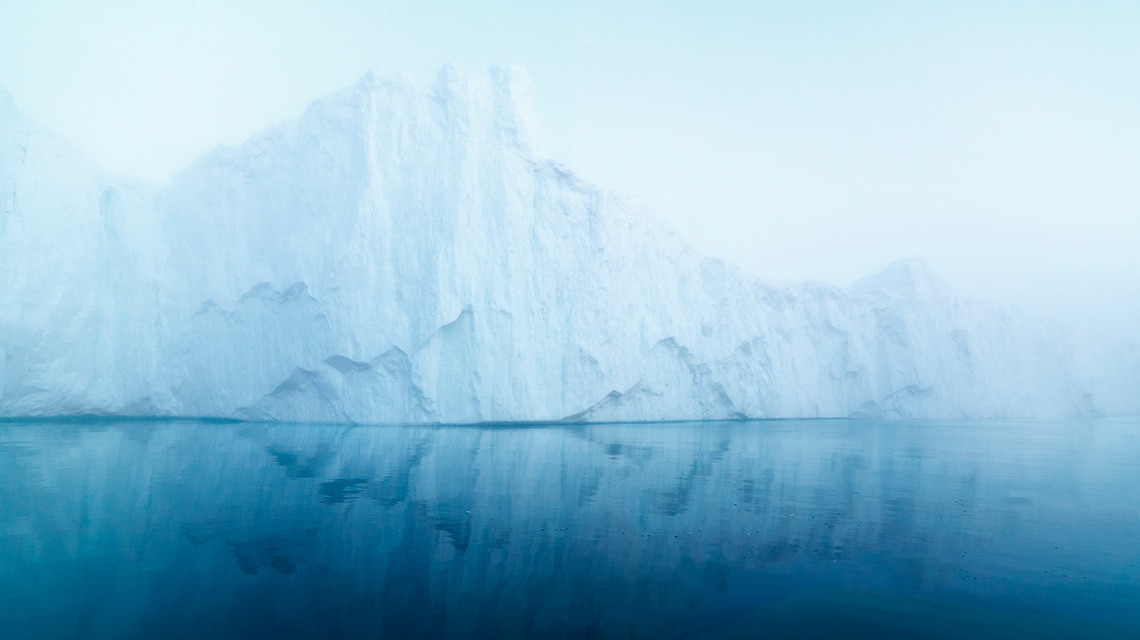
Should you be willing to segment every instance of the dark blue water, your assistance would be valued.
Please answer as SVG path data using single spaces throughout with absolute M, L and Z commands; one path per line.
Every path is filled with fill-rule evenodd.
M 689 638 L 855 638 L 1140 637 L 1140 419 L 1081 422 L 927 423 L 828 421 L 529 427 L 347 427 L 176 422 L 0 423 L 0 638 Z

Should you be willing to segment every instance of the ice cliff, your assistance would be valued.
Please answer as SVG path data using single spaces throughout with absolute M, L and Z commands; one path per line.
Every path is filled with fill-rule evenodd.
M 1047 323 L 957 299 L 918 261 L 902 261 L 846 290 L 815 282 L 777 287 L 693 250 L 639 205 L 588 183 L 534 149 L 528 80 L 514 68 L 469 75 L 448 66 L 429 87 L 402 76 L 367 75 L 354 85 L 314 103 L 300 116 L 234 147 L 218 147 L 161 187 L 109 176 L 17 112 L 7 95 L 0 98 L 0 416 L 99 414 L 234 417 L 253 419 L 348 422 L 631 420 L 860 415 L 934 417 L 1068 416 L 1099 410 L 1135 411 L 1140 383 L 1092 384 L 1079 367 L 1066 333 Z

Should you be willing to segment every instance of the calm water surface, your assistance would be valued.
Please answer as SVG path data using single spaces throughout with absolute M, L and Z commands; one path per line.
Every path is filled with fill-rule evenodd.
M 527 427 L 353 427 L 170 422 L 0 423 L 0 638 L 359 638 L 474 637 L 535 638 L 1140 637 L 1140 419 L 1077 422 L 919 423 L 855 421 L 810 421 Z

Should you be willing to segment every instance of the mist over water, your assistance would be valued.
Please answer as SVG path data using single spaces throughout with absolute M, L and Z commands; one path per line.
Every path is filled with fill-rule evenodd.
M 1134 497 L 1140 478 L 1140 420 L 1115 419 L 1077 422 L 916 423 L 861 421 L 795 421 L 526 427 L 358 427 L 188 422 L 0 422 L 0 636 L 5 638 L 354 637 L 830 637 L 1119 637 L 1140 632 L 1140 549 L 1140 510 Z

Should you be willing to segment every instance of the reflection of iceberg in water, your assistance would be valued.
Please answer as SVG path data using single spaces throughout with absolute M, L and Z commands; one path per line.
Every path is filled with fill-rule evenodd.
M 835 611 L 866 609 L 877 601 L 899 618 L 928 607 L 1012 607 L 1039 614 L 1120 616 L 1140 594 L 1135 540 L 1140 515 L 1127 488 L 1137 486 L 1136 441 L 1120 437 L 1136 424 L 1106 421 L 1081 425 L 923 425 L 835 422 L 526 428 L 417 427 L 389 428 L 142 422 L 89 425 L 0 425 L 0 634 L 6 637 L 202 637 L 272 635 L 280 637 L 670 637 L 735 626 L 812 618 L 805 588 L 822 589 Z

